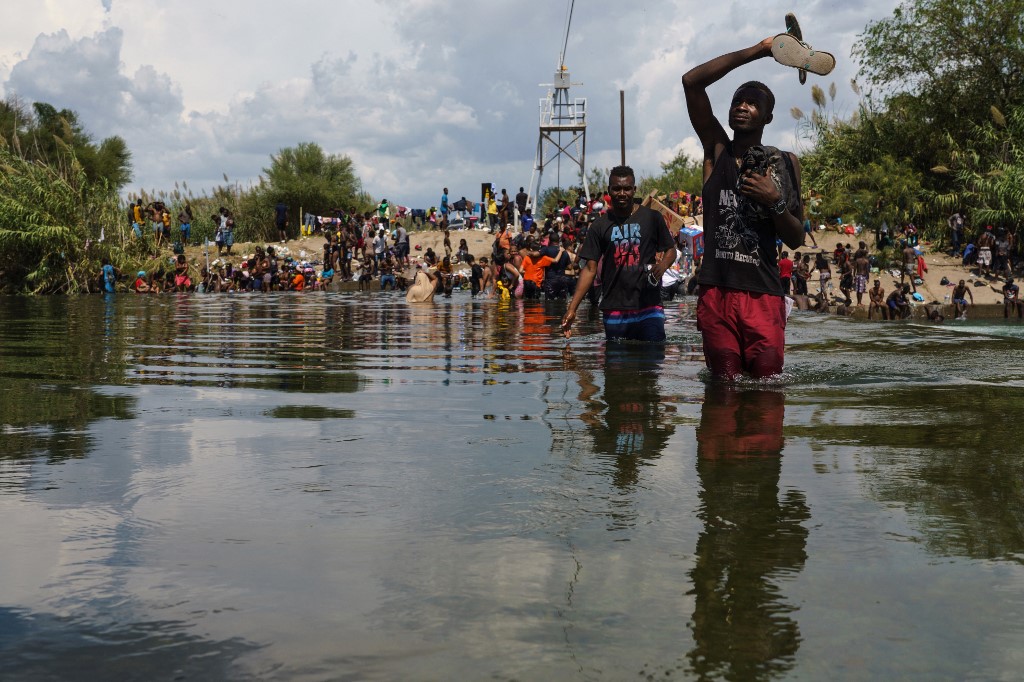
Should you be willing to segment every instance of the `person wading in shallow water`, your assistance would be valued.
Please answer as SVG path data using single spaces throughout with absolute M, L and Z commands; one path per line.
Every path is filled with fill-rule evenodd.
M 635 205 L 633 200 L 636 189 L 634 172 L 629 166 L 617 166 L 610 171 L 609 190 L 612 199 L 612 210 L 598 218 L 588 232 L 578 256 L 587 262 L 580 275 L 575 292 L 561 323 L 563 334 L 569 339 L 578 306 L 589 292 L 600 268 L 602 283 L 602 309 L 606 339 L 660 342 L 665 340 L 665 314 L 661 304 L 660 285 L 662 276 L 676 259 L 676 249 L 663 217 L 648 207 Z
M 740 66 L 772 54 L 772 37 L 751 47 L 720 56 L 687 72 L 682 79 L 690 120 L 703 146 L 705 254 L 700 272 L 697 322 L 703 338 L 706 365 L 715 377 L 733 378 L 745 372 L 758 379 L 781 373 L 783 367 L 786 312 L 776 256 L 776 237 L 793 249 L 804 244 L 803 210 L 800 198 L 800 166 L 794 154 L 762 145 L 763 128 L 772 121 L 775 96 L 765 84 L 753 81 L 744 83 L 734 92 L 727 119 L 733 134 L 732 140 L 714 115 L 706 89 Z

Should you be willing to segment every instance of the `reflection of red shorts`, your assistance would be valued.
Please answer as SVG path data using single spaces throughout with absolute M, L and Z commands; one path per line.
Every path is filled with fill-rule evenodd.
M 710 384 L 706 393 L 699 426 L 696 431 L 698 457 L 703 460 L 729 460 L 755 458 L 778 457 L 783 449 L 784 396 L 781 392 L 767 391 L 738 391 L 731 388 Z
M 779 296 L 710 286 L 701 288 L 697 309 L 697 327 L 702 332 L 706 364 L 714 376 L 733 377 L 745 372 L 758 379 L 781 373 L 783 367 L 786 318 L 784 300 Z

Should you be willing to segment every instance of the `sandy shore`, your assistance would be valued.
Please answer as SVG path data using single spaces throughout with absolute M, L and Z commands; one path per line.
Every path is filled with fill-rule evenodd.
M 946 295 L 951 294 L 953 288 L 942 284 L 941 281 L 945 276 L 954 286 L 963 278 L 970 287 L 976 304 L 1002 304 L 1002 294 L 991 289 L 990 284 L 994 284 L 998 287 L 1002 287 L 1002 280 L 989 281 L 982 277 L 976 276 L 973 268 L 961 265 L 961 259 L 952 257 L 942 252 L 933 251 L 930 244 L 922 242 L 919 246 L 923 253 L 928 270 L 923 277 L 924 284 L 916 287 L 927 303 L 944 303 Z M 863 233 L 859 236 L 849 235 L 841 235 L 832 230 L 814 232 L 818 243 L 819 249 L 803 247 L 800 252 L 824 250 L 830 254 L 838 243 L 852 243 L 855 251 L 859 241 L 865 241 L 873 251 L 875 246 L 873 233 Z M 881 272 L 870 274 L 869 283 L 878 277 L 887 293 L 892 291 L 899 282 L 898 268 L 893 267 Z M 835 295 L 839 295 L 839 274 L 833 267 L 832 278 Z M 816 283 L 818 280 L 816 272 L 810 280 L 811 294 L 817 291 Z M 974 282 L 984 282 L 984 286 L 975 286 Z M 889 269 L 897 273 L 895 277 L 890 274 Z

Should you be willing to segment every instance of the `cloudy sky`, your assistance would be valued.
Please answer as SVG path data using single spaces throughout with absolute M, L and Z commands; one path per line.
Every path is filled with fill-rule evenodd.
M 436 204 L 443 185 L 456 195 L 477 196 L 480 181 L 491 181 L 513 192 L 530 181 L 538 139 L 538 103 L 552 79 L 564 35 L 567 1 L 551 0 L 8 0 L 0 32 L 0 91 L 27 101 L 44 101 L 78 111 L 86 129 L 99 138 L 118 133 L 133 151 L 134 188 L 167 188 L 184 179 L 194 188 L 255 179 L 278 149 L 309 140 L 353 159 L 367 192 L 414 208 Z M 777 120 L 769 127 L 766 142 L 792 149 L 796 130 L 789 107 L 810 108 L 810 83 L 838 83 L 837 110 L 849 112 L 856 103 L 848 84 L 858 69 L 848 55 L 866 23 L 890 15 L 897 0 L 783 2 L 737 2 L 576 0 L 565 60 L 575 84 L 570 94 L 588 99 L 587 167 L 616 165 L 619 155 L 618 90 L 626 90 L 627 161 L 642 173 L 653 174 L 680 149 L 699 152 L 685 110 L 679 76 L 696 64 L 783 30 L 785 11 L 796 11 L 808 42 L 835 53 L 839 63 L 833 75 L 799 86 L 796 73 L 766 58 L 741 69 L 710 90 L 721 118 L 733 88 L 745 79 L 767 82 L 778 95 Z M 570 184 L 575 175 L 562 163 L 562 185 Z M 545 186 L 554 183 L 555 168 L 545 172 Z

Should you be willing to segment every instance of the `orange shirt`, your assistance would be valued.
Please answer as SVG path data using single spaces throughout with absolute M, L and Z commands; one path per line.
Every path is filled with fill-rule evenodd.
M 292 286 L 293 290 L 300 291 L 304 290 L 305 281 L 305 277 L 301 274 L 296 274 L 292 281 Z
M 542 285 L 545 269 L 550 265 L 556 261 L 548 256 L 541 256 L 536 262 L 528 255 L 523 256 L 521 271 L 524 279 L 533 282 L 538 286 Z

